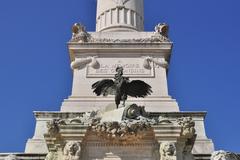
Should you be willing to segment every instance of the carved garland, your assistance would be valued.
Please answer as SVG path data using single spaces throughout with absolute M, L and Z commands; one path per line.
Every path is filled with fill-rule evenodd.
M 168 37 L 168 25 L 164 23 L 162 23 L 158 24 L 155 28 L 155 31 L 153 35 L 151 38 L 147 38 L 129 39 L 120 39 L 102 38 L 94 38 L 85 30 L 85 26 L 79 23 L 75 23 L 72 28 L 72 37 L 70 41 L 70 42 L 87 43 L 87 42 L 90 43 L 153 43 L 166 42 L 170 42 L 169 38 Z

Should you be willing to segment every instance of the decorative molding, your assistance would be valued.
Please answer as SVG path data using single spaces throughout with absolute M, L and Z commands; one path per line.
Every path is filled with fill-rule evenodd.
M 140 120 L 127 120 L 120 122 L 102 122 L 96 125 L 92 126 L 92 131 L 96 133 L 98 136 L 102 137 L 107 140 L 110 140 L 114 142 L 123 143 L 136 143 L 146 135 L 147 131 L 151 130 L 151 122 L 150 122 L 146 119 L 142 119 Z
M 149 56 L 143 56 L 142 58 L 144 59 L 143 64 L 144 68 L 149 69 L 151 69 L 151 64 L 149 63 L 153 63 L 157 66 L 163 67 L 164 68 L 168 68 L 168 62 L 163 58 L 156 58 Z
M 92 125 L 100 123 L 101 118 L 100 115 L 101 114 L 100 111 L 93 111 L 91 112 L 87 112 L 81 116 L 79 116 L 75 118 L 69 120 L 69 124 L 78 124 L 91 126 Z
M 226 151 L 221 150 L 213 152 L 211 156 L 211 160 L 240 160 L 240 156 L 234 153 Z
M 89 42 L 94 43 L 155 43 L 166 42 L 170 42 L 169 40 L 160 35 L 161 36 L 155 36 L 155 35 L 150 38 L 146 38 L 130 39 L 116 39 L 100 38 L 90 38 Z

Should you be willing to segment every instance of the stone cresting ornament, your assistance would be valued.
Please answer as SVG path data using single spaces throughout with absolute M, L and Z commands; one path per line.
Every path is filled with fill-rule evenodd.
M 176 148 L 174 143 L 172 142 L 162 142 L 160 145 L 160 160 L 175 160 L 176 158 Z
M 81 150 L 80 142 L 76 141 L 71 141 L 67 142 L 65 146 L 63 151 L 64 153 L 64 158 L 62 159 L 67 160 L 80 160 Z
M 196 131 L 194 127 L 195 127 L 195 123 L 192 119 L 192 117 L 182 117 L 184 118 L 179 118 L 178 120 L 178 124 L 182 126 L 182 128 L 181 135 L 186 137 L 188 138 L 192 138 L 195 134 Z
M 144 98 L 152 93 L 151 86 L 144 82 L 145 81 L 137 80 L 129 81 L 129 78 L 127 77 L 123 77 L 123 67 L 119 66 L 121 67 L 117 67 L 116 70 L 117 73 L 115 74 L 114 81 L 111 79 L 105 79 L 98 81 L 92 85 L 93 92 L 98 96 L 102 95 L 104 96 L 111 95 L 115 95 L 115 103 L 118 109 L 121 100 L 122 102 L 123 100 L 123 106 L 125 106 L 125 100 L 126 102 L 128 96 L 139 98 L 138 97 Z
M 17 156 L 12 154 L 11 154 L 7 156 L 3 159 L 6 160 L 18 160 Z
M 220 151 L 216 151 L 212 153 L 211 158 L 211 160 L 240 160 L 240 156 L 234 153 L 221 150 Z
M 72 28 L 72 37 L 71 42 L 77 42 L 81 43 L 88 42 L 88 41 L 90 37 L 90 35 L 86 32 L 85 27 L 84 25 L 83 27 L 83 25 L 79 23 L 75 23 Z

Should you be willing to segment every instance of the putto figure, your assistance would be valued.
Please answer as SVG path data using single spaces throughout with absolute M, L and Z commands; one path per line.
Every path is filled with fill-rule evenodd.
M 152 93 L 151 86 L 144 82 L 140 80 L 136 80 L 130 81 L 128 77 L 124 77 L 123 74 L 123 67 L 117 67 L 116 70 L 117 73 L 115 74 L 114 81 L 110 79 L 105 79 L 98 81 L 92 85 L 93 92 L 98 96 L 102 95 L 104 96 L 111 95 L 115 95 L 115 103 L 118 109 L 121 100 L 122 102 L 123 100 L 123 106 L 125 106 L 125 101 L 127 100 L 127 96 L 136 97 L 136 98 L 141 97 L 143 98 Z

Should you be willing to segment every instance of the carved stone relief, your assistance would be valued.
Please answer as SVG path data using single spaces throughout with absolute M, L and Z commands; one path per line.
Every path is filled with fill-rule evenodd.
M 191 117 L 182 117 L 184 118 L 179 118 L 178 120 L 178 124 L 182 126 L 182 130 L 181 135 L 186 137 L 188 138 L 192 138 L 195 134 L 196 131 L 194 127 L 195 127 L 195 123 L 192 119 Z
M 240 156 L 234 153 L 221 150 L 220 151 L 216 151 L 212 153 L 211 158 L 211 160 L 240 160 Z
M 72 28 L 72 37 L 71 42 L 78 42 L 82 43 L 84 42 L 88 42 L 89 37 L 90 39 L 90 34 L 87 33 L 85 29 L 85 25 L 84 27 L 83 25 L 79 23 L 75 23 Z
M 90 35 L 85 29 L 85 28 L 82 24 L 78 23 L 75 23 L 72 28 L 72 37 L 70 41 L 70 42 L 87 43 L 153 43 L 166 42 L 170 42 L 170 40 L 168 38 L 168 26 L 165 24 L 159 24 L 155 27 L 155 31 L 153 35 L 149 38 L 142 38 L 124 39 L 120 39 L 102 38 L 95 38 Z M 121 5 L 123 0 L 118 2 L 120 3 L 120 7 Z
M 176 150 L 175 143 L 171 142 L 162 142 L 160 145 L 160 160 L 176 160 Z
M 167 68 L 168 66 L 168 62 L 163 58 L 154 58 L 150 56 L 143 56 L 145 57 L 141 57 L 144 59 L 143 64 L 144 68 L 149 69 L 151 69 L 151 64 L 149 63 L 153 63 L 157 66 L 161 66 L 159 67 Z
M 64 158 L 62 159 L 67 160 L 80 160 L 81 151 L 81 147 L 80 142 L 76 141 L 71 141 L 67 142 L 64 148 L 63 152 Z
M 59 129 L 59 124 L 61 124 L 65 123 L 63 120 L 59 119 L 54 119 L 52 120 L 48 122 L 47 121 L 47 126 L 48 134 L 52 137 L 56 137 L 57 133 L 58 135 Z
M 78 58 L 74 60 L 71 64 L 71 68 L 74 69 L 82 69 L 86 67 L 87 66 L 91 67 L 95 69 L 97 69 L 101 66 L 100 65 L 96 58 L 98 57 L 96 56 L 91 56 L 93 57 L 82 58 Z
M 100 66 L 97 70 L 92 67 L 87 66 L 86 76 L 90 78 L 105 78 L 103 77 L 109 78 L 114 77 L 115 72 L 116 74 L 116 69 L 118 66 L 122 66 L 124 69 L 123 73 L 124 75 L 132 78 L 143 77 L 154 77 L 155 74 L 154 69 L 155 71 L 154 64 L 152 63 L 150 64 L 151 68 L 152 69 L 148 69 L 144 68 L 143 63 L 143 59 L 141 58 L 133 58 L 135 59 L 129 58 L 111 58 L 111 61 L 109 58 L 105 58 L 101 57 L 102 58 L 98 58 L 97 60 Z

